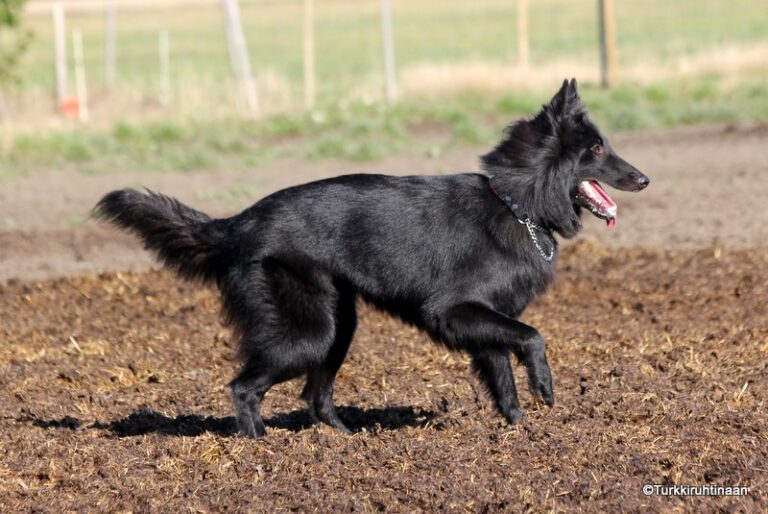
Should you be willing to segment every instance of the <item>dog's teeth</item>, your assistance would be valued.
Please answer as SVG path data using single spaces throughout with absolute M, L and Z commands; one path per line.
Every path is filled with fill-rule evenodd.
M 591 212 L 597 216 L 607 221 L 614 220 L 613 222 L 609 222 L 609 227 L 614 226 L 617 213 L 617 207 L 615 203 L 607 194 L 597 182 L 592 180 L 584 180 L 578 184 L 578 193 L 576 198 L 588 207 Z

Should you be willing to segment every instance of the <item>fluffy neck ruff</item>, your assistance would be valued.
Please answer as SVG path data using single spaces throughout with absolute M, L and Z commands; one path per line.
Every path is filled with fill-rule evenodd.
M 483 170 L 489 175 L 492 187 L 501 195 L 510 196 L 519 207 L 516 216 L 524 215 L 537 225 L 568 238 L 575 236 L 581 228 L 580 209 L 574 206 L 570 190 L 572 173 L 579 155 L 570 155 L 562 135 L 567 133 L 566 121 L 556 116 L 551 106 L 545 106 L 535 118 L 514 123 L 505 129 L 504 137 L 494 150 L 481 157 Z

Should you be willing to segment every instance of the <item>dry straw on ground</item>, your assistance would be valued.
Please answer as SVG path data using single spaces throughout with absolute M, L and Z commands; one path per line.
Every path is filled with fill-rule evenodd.
M 768 459 L 765 403 L 768 354 L 768 255 L 763 251 L 731 251 L 720 248 L 694 251 L 609 250 L 592 244 L 580 244 L 565 251 L 557 286 L 524 316 L 547 336 L 558 401 L 552 410 L 533 405 L 520 368 L 517 375 L 527 419 L 514 428 L 501 421 L 468 371 L 466 358 L 432 345 L 418 332 L 363 306 L 359 333 L 338 380 L 337 395 L 342 417 L 358 431 L 348 437 L 324 427 L 312 427 L 297 397 L 302 384 L 284 384 L 271 392 L 265 407 L 271 434 L 263 441 L 234 436 L 226 383 L 235 369 L 230 335 L 218 324 L 218 300 L 212 291 L 183 284 L 165 272 L 113 274 L 7 285 L 0 288 L 1 336 L 0 375 L 3 397 L 0 475 L 0 502 L 8 512 L 85 510 L 175 512 L 198 511 L 466 511 L 471 512 L 565 510 L 759 511 L 768 508 L 764 491 Z M 748 485 L 752 494 L 741 498 L 654 498 L 640 493 L 645 483 Z

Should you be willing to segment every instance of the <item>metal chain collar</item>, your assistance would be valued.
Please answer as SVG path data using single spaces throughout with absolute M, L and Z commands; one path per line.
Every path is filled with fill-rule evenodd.
M 539 241 L 535 231 L 541 232 L 551 236 L 551 231 L 545 229 L 532 222 L 524 213 L 520 213 L 518 204 L 513 202 L 512 196 L 508 194 L 501 196 L 491 181 L 490 187 L 494 194 L 502 200 L 512 212 L 518 222 L 525 225 L 533 242 L 543 259 L 547 262 L 551 262 L 554 256 L 555 250 L 555 245 L 553 241 L 552 248 L 549 254 L 545 253 Z M 525 220 L 521 219 L 525 215 Z
M 526 218 L 523 222 L 523 220 L 518 219 L 519 223 L 524 224 L 526 227 L 533 242 L 543 259 L 547 262 L 551 262 L 554 256 L 555 248 L 554 244 L 553 244 L 549 254 L 545 253 L 541 246 L 537 236 L 535 232 L 539 231 L 543 233 L 549 233 L 549 232 L 533 223 L 530 218 Z

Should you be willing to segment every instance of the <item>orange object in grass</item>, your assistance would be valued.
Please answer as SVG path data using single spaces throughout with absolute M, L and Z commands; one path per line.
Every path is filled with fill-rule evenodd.
M 76 97 L 70 97 L 62 100 L 59 105 L 59 109 L 62 115 L 68 118 L 75 118 L 79 117 L 80 110 L 80 106 L 79 101 Z

